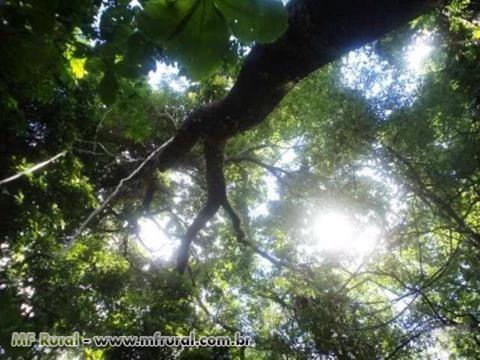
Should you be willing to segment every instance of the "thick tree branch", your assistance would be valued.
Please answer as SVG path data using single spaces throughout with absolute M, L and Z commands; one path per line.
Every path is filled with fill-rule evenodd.
M 77 237 L 81 235 L 81 234 L 95 217 L 108 206 L 111 201 L 116 197 L 121 190 L 125 183 L 131 180 L 160 152 L 164 147 L 168 145 L 171 139 L 164 144 L 153 151 L 149 155 L 130 175 L 120 180 L 120 181 L 114 191 L 93 211 L 89 215 L 86 219 L 80 226 L 75 233 L 69 240 L 67 244 L 62 251 L 64 253 L 68 251 L 74 244 Z
M 253 249 L 254 252 L 279 267 L 283 267 L 288 266 L 257 247 L 245 239 L 245 234 L 241 226 L 241 220 L 229 202 L 227 195 L 223 167 L 224 159 L 223 146 L 206 142 L 204 151 L 206 163 L 207 200 L 203 208 L 189 227 L 182 241 L 177 257 L 177 270 L 181 273 L 185 272 L 188 262 L 188 257 L 190 246 L 197 234 L 216 213 L 221 206 L 230 218 L 236 236 L 239 242 L 244 244 Z
M 177 259 L 177 270 L 181 273 L 183 273 L 188 263 L 189 252 L 190 250 L 190 246 L 192 242 L 198 233 L 206 224 L 217 212 L 219 208 L 219 204 L 213 199 L 208 201 L 192 223 L 189 227 L 185 235 L 182 240 L 181 245 L 178 252 Z
M 273 44 L 255 46 L 247 57 L 234 86 L 226 97 L 220 101 L 197 109 L 190 114 L 175 135 L 173 140 L 157 158 L 157 167 L 162 171 L 169 168 L 189 151 L 201 138 L 208 138 L 215 141 L 225 140 L 262 122 L 287 94 L 294 84 L 317 69 L 351 50 L 377 39 L 383 35 L 426 11 L 434 2 L 430 0 L 413 0 L 395 1 L 373 0 L 368 2 L 355 0 L 291 0 L 288 6 L 289 16 L 289 28 L 283 36 Z
M 190 247 L 192 242 L 198 233 L 217 212 L 221 206 L 226 202 L 226 188 L 223 169 L 223 146 L 216 143 L 212 143 L 207 141 L 204 146 L 204 150 L 206 166 L 207 198 L 206 202 L 203 208 L 188 228 L 185 235 L 182 240 L 177 257 L 177 270 L 182 274 L 187 266 Z
M 239 241 L 243 241 L 245 238 L 245 234 L 242 228 L 241 227 L 241 221 L 239 217 L 234 210 L 231 205 L 227 198 L 223 199 L 225 200 L 222 205 L 224 209 L 230 218 L 231 219 L 233 228 L 235 232 L 236 236 Z
M 225 98 L 218 102 L 198 108 L 191 113 L 171 141 L 156 157 L 156 167 L 161 171 L 165 171 L 189 152 L 194 145 L 203 139 L 205 143 L 205 151 L 208 193 L 206 204 L 188 229 L 182 241 L 177 260 L 177 271 L 184 272 L 187 263 L 190 245 L 197 234 L 216 213 L 222 205 L 231 219 L 238 236 L 242 233 L 239 224 L 239 220 L 227 200 L 223 168 L 223 145 L 227 139 L 251 128 L 264 121 L 294 85 L 298 81 L 343 54 L 376 39 L 425 11 L 432 1 L 426 0 L 384 1 L 378 0 L 363 2 L 352 0 L 337 1 L 291 0 L 288 6 L 289 16 L 289 29 L 279 40 L 272 44 L 255 46 L 247 57 L 234 86 Z

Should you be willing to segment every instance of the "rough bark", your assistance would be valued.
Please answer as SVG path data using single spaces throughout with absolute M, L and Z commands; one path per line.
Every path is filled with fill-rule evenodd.
M 420 15 L 437 3 L 431 0 L 291 0 L 288 6 L 289 16 L 289 27 L 286 33 L 272 45 L 255 45 L 247 57 L 234 86 L 226 97 L 220 101 L 195 110 L 188 117 L 171 142 L 157 158 L 156 167 L 162 171 L 169 168 L 192 148 L 201 138 L 206 138 L 210 141 L 223 141 L 262 122 L 275 108 L 296 82 L 343 54 L 374 40 Z
M 204 152 L 206 164 L 207 200 L 203 208 L 189 227 L 182 241 L 177 258 L 177 270 L 183 273 L 187 266 L 190 246 L 197 234 L 222 206 L 232 221 L 236 235 L 240 242 L 244 242 L 244 235 L 240 225 L 240 220 L 228 202 L 223 171 L 223 159 L 222 146 L 229 138 L 249 129 L 265 120 L 293 86 L 297 82 L 319 68 L 345 53 L 374 40 L 426 11 L 432 4 L 432 0 L 365 0 L 291 0 L 288 6 L 289 16 L 289 29 L 279 40 L 272 44 L 255 46 L 247 57 L 234 86 L 224 99 L 193 111 L 176 134 L 158 155 L 155 166 L 160 171 L 166 170 L 183 157 L 200 140 L 204 141 Z

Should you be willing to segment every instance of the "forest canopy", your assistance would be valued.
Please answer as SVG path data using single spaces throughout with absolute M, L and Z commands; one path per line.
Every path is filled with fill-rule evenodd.
M 480 359 L 480 17 L 480 3 L 474 0 L 357 1 L 351 0 L 1 0 L 0 13 L 0 359 Z M 234 347 L 84 346 L 70 347 L 14 346 L 12 333 L 44 332 L 68 337 L 76 332 L 83 338 L 106 335 L 149 336 L 157 332 L 170 336 L 188 336 L 193 331 L 199 336 L 249 336 L 255 345 Z

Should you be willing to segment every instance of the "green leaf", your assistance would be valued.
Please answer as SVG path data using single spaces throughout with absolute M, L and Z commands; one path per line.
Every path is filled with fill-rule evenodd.
M 227 52 L 229 35 L 225 20 L 216 8 L 211 0 L 155 0 L 147 3 L 144 12 L 140 15 L 138 20 L 139 28 L 144 34 L 154 40 L 162 42 L 167 53 L 181 62 L 193 79 L 199 79 L 209 75 L 221 64 Z
M 286 10 L 281 1 L 275 0 L 214 0 L 216 6 L 225 18 L 229 27 L 234 35 L 244 42 L 252 42 L 267 43 L 272 42 L 279 38 L 286 30 L 288 26 L 288 15 Z
M 141 65 L 133 63 L 129 63 L 123 60 L 115 64 L 115 72 L 121 76 L 130 79 L 135 79 L 140 76 L 142 72 Z
M 90 56 L 92 53 L 93 52 L 91 46 L 88 45 L 77 41 L 76 43 L 75 41 L 74 47 L 73 56 L 78 58 L 82 58 Z
M 199 2 L 205 0 L 153 0 L 147 2 L 145 5 L 144 12 L 141 13 L 138 18 L 138 25 L 140 30 L 145 34 L 154 40 L 166 41 L 180 31 Z
M 138 16 L 138 26 L 141 32 L 153 40 L 162 43 L 167 53 L 180 60 L 192 78 L 199 79 L 211 74 L 221 63 L 227 55 L 229 34 L 227 24 L 234 35 L 244 42 L 256 41 L 260 43 L 267 43 L 276 40 L 287 29 L 288 23 L 287 13 L 282 3 L 277 0 L 153 0 L 146 3 L 144 11 Z
M 140 33 L 137 32 L 128 37 L 127 44 L 127 50 L 125 56 L 131 62 L 139 62 L 139 63 L 143 62 L 149 58 L 153 57 L 155 53 L 155 48 L 153 44 Z
M 474 31 L 473 32 L 473 39 L 476 40 L 480 39 L 480 28 Z
M 140 33 L 138 32 L 129 36 L 127 43 L 127 48 L 123 60 L 115 64 L 115 72 L 121 75 L 121 76 L 133 79 L 143 75 L 147 75 L 149 71 L 154 70 L 156 63 L 154 59 L 156 50 L 154 45 Z
M 111 105 L 115 103 L 119 86 L 114 74 L 112 71 L 107 71 L 104 75 L 100 83 L 99 88 L 100 95 L 103 102 L 107 105 Z
M 70 61 L 70 66 L 72 73 L 76 79 L 80 79 L 84 77 L 86 73 L 85 68 L 85 66 L 86 58 L 72 58 Z
M 166 46 L 167 53 L 169 53 L 180 59 L 183 65 L 187 67 L 188 72 L 193 79 L 199 79 L 211 74 L 221 63 L 227 52 L 229 36 L 226 25 L 222 16 L 217 10 L 211 1 L 200 0 L 182 31 L 169 42 Z
M 40 34 L 50 34 L 53 32 L 55 24 L 55 14 L 43 11 L 41 12 L 32 13 L 29 17 L 30 22 L 34 31 Z
M 105 69 L 105 65 L 103 61 L 100 57 L 94 56 L 90 57 L 88 57 L 84 66 L 87 71 L 90 72 L 103 72 Z

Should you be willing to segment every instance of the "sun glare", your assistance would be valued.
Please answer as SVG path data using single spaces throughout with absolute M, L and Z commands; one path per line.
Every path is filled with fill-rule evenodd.
M 410 69 L 416 72 L 421 72 L 424 66 L 426 61 L 433 50 L 433 48 L 431 45 L 432 37 L 432 33 L 422 33 L 422 34 L 414 38 L 409 46 L 408 46 L 406 54 L 406 60 L 408 65 Z
M 315 222 L 313 228 L 313 232 L 316 242 L 317 247 L 323 250 L 338 250 L 347 248 L 353 237 L 354 230 L 350 222 L 346 216 L 336 213 L 331 213 L 320 216 Z
M 148 75 L 148 81 L 150 85 L 153 89 L 157 90 L 163 87 L 168 87 L 172 90 L 178 92 L 184 92 L 191 84 L 185 76 L 179 75 L 180 69 L 176 66 L 171 65 L 167 65 L 161 62 L 156 62 L 156 71 L 150 71 Z
M 314 252 L 320 252 L 324 251 L 333 252 L 343 252 L 362 255 L 373 250 L 378 242 L 380 234 L 380 230 L 376 226 L 359 224 L 355 221 L 344 214 L 337 212 L 328 212 L 319 216 L 314 222 L 312 229 L 313 240 L 312 245 Z
M 168 237 L 164 229 L 168 219 L 150 220 L 152 219 L 142 218 L 138 222 L 140 228 L 139 239 L 139 243 L 145 250 L 148 256 L 154 258 L 159 258 L 165 260 L 171 260 L 178 245 L 178 241 Z

